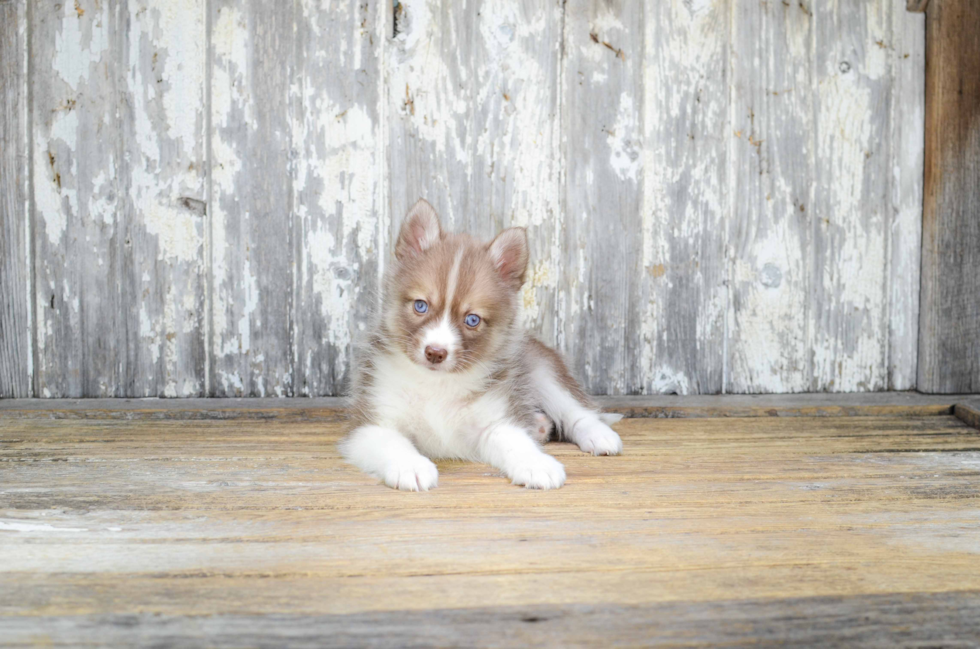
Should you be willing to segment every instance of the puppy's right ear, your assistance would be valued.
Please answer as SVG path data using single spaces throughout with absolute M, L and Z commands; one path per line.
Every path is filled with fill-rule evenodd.
M 401 227 L 395 250 L 396 258 L 402 261 L 420 255 L 439 240 L 442 234 L 437 214 L 431 204 L 420 198 L 409 211 Z

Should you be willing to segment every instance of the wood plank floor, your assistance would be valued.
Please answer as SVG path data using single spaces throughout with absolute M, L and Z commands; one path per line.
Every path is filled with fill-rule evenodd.
M 538 492 L 515 488 L 488 466 L 441 461 L 439 488 L 423 494 L 396 493 L 341 463 L 335 449 L 343 424 L 292 417 L 257 419 L 121 419 L 0 417 L 0 643 L 6 646 L 67 645 L 225 646 L 636 645 L 860 644 L 870 646 L 977 646 L 980 641 L 980 432 L 951 414 L 866 416 L 627 419 L 616 425 L 626 447 L 621 457 L 593 458 L 564 443 L 547 446 L 567 467 L 568 483 L 558 491 Z

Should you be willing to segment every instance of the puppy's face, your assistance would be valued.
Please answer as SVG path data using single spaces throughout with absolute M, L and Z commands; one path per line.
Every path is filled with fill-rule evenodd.
M 386 327 L 393 340 L 412 361 L 435 372 L 460 372 L 482 364 L 487 366 L 510 339 L 517 308 L 516 294 L 523 282 L 528 258 L 526 234 L 522 228 L 512 228 L 504 231 L 486 245 L 467 235 L 450 235 L 442 232 L 435 212 L 429 203 L 421 199 L 410 211 L 402 226 L 395 250 L 396 263 L 389 273 L 384 316 Z

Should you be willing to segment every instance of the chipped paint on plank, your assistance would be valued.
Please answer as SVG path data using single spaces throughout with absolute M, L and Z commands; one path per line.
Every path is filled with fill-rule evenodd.
M 885 276 L 888 287 L 888 390 L 907 390 L 915 388 L 918 350 L 919 300 L 923 200 L 925 99 L 925 16 L 896 9 L 892 13 L 892 42 L 888 51 L 893 79 L 890 101 L 890 152 L 889 156 L 891 199 L 888 226 L 889 248 L 888 271 Z
M 340 394 L 346 380 L 356 333 L 365 329 L 376 297 L 380 223 L 383 158 L 379 153 L 379 109 L 381 97 L 376 79 L 382 76 L 380 48 L 385 44 L 383 4 L 341 3 L 325 8 L 314 2 L 302 2 L 298 19 L 296 72 L 290 93 L 294 105 L 290 127 L 294 144 L 293 195 L 297 237 L 295 248 L 297 270 L 295 307 L 294 358 L 297 394 L 312 396 Z
M 553 344 L 559 332 L 557 306 L 561 259 L 560 236 L 561 229 L 558 95 L 561 42 L 561 7 L 554 3 L 546 10 L 534 10 L 514 0 L 482 3 L 469 8 L 436 2 L 413 1 L 401 3 L 399 32 L 388 53 L 388 86 L 390 186 L 393 217 L 388 237 L 394 237 L 404 212 L 421 195 L 434 204 L 446 229 L 467 231 L 486 240 L 509 225 L 528 228 L 532 267 L 521 297 L 523 323 L 544 341 Z
M 814 81 L 810 66 L 813 32 L 812 13 L 796 4 L 735 2 L 732 26 L 732 65 L 729 148 L 729 190 L 732 202 L 727 231 L 729 297 L 726 320 L 726 362 L 725 391 L 736 393 L 809 391 L 810 382 L 808 333 L 812 323 L 809 317 L 809 223 L 813 216 L 812 196 L 815 173 L 814 119 L 812 113 Z
M 645 15 L 644 114 L 642 234 L 643 242 L 641 280 L 645 291 L 640 350 L 642 392 L 689 394 L 722 391 L 723 385 L 724 327 L 728 296 L 725 257 L 725 221 L 729 208 L 727 188 L 728 106 L 728 33 L 722 29 L 732 7 L 727 0 L 705 1 L 696 6 L 679 0 L 661 3 Z

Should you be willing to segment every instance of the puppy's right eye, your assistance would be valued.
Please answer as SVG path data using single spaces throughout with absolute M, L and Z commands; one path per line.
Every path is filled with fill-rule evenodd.
M 417 313 L 422 314 L 426 313 L 428 310 L 428 304 L 423 300 L 416 300 L 414 303 L 414 308 Z

